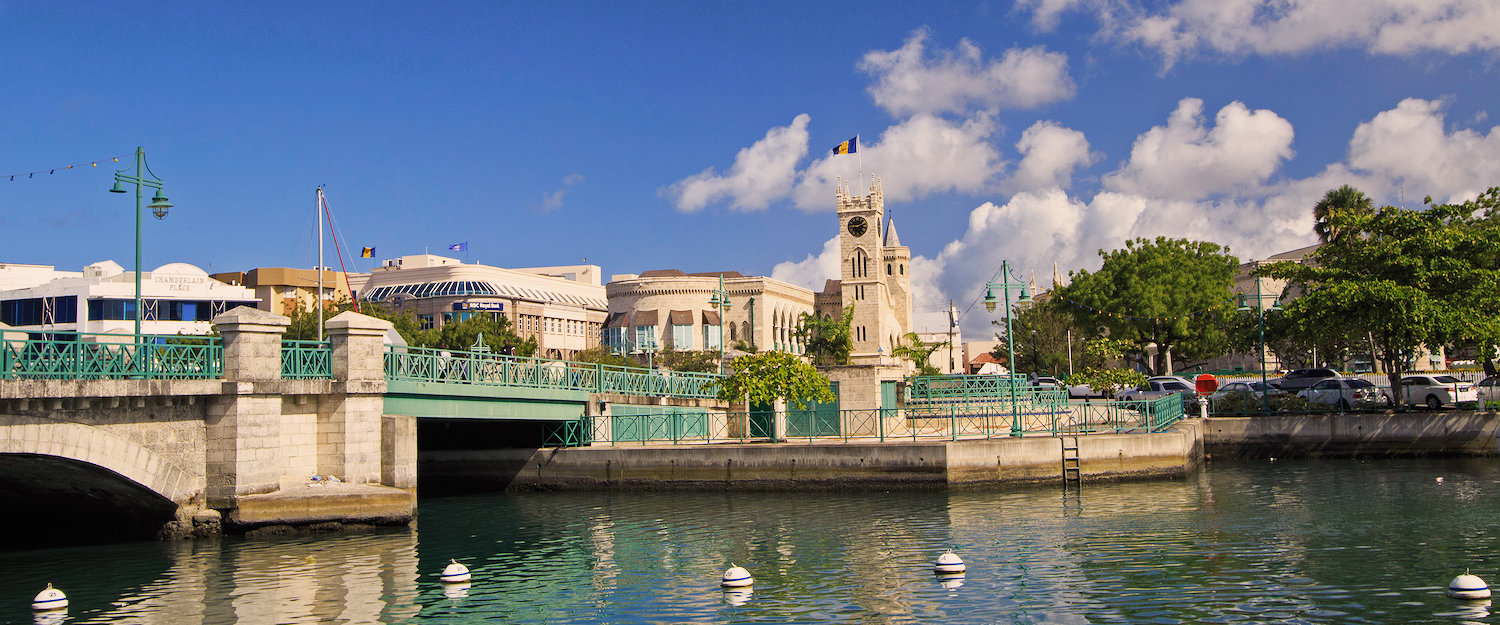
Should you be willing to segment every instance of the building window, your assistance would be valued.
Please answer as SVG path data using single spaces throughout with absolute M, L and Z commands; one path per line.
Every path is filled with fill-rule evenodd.
M 419 315 L 418 317 L 420 330 L 421 329 L 425 330 L 434 328 L 434 316 L 430 314 L 426 315 Z
M 691 325 L 678 325 L 674 324 L 672 326 L 672 335 L 673 345 L 676 349 L 685 350 L 689 350 L 693 349 L 693 329 Z
M 635 326 L 636 337 L 635 344 L 636 350 L 654 350 L 656 346 L 655 334 L 656 326 L 652 325 Z
M 703 343 L 706 350 L 717 350 L 720 346 L 720 340 L 721 326 L 703 324 L 704 339 Z

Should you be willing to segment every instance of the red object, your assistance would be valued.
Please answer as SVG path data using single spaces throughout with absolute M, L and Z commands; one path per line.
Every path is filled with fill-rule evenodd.
M 1195 380 L 1196 391 L 1200 394 L 1209 394 L 1217 391 L 1219 385 L 1215 375 L 1204 373 L 1197 376 Z

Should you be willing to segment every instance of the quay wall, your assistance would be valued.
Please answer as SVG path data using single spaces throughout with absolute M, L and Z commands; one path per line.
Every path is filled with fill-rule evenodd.
M 1350 458 L 1367 457 L 1407 457 L 1444 455 L 1487 456 L 1500 455 L 1500 446 L 1497 442 L 1497 428 L 1500 424 L 1500 413 L 1463 411 L 1423 411 L 1402 412 L 1254 417 L 1209 418 L 1204 423 L 1205 452 L 1213 459 L 1242 459 L 1276 457 Z
M 964 489 L 1062 481 L 1062 438 L 1026 437 L 1013 439 L 869 443 L 625 446 L 606 446 L 548 449 L 424 450 L 418 466 L 423 491 L 475 488 L 529 490 L 566 489 L 635 489 L 770 490 L 863 488 Z M 1078 436 L 1082 475 L 1085 481 L 1158 478 L 1185 475 L 1198 466 L 1202 453 L 1201 423 L 1187 420 L 1165 433 Z M 424 485 L 430 480 L 437 487 L 430 490 Z

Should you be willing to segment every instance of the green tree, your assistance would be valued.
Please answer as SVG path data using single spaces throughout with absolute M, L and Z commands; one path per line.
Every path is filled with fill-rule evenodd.
M 1141 385 L 1146 382 L 1146 375 L 1132 369 L 1119 367 L 1110 367 L 1111 363 L 1119 361 L 1125 353 L 1133 347 L 1128 341 L 1100 337 L 1084 341 L 1081 360 L 1082 367 L 1080 371 L 1069 378 L 1068 383 L 1072 385 L 1087 384 L 1094 393 L 1110 397 L 1118 390 Z
M 394 328 L 409 345 L 418 345 L 425 331 L 421 329 L 414 313 L 409 312 L 403 313 L 393 311 L 383 305 L 369 302 L 365 302 L 359 305 L 358 313 L 392 322 Z M 288 340 L 316 340 L 320 314 L 309 305 L 293 311 L 289 314 L 290 324 L 284 337 Z M 356 310 L 355 303 L 343 299 L 322 310 L 322 319 L 326 324 L 326 320 L 346 311 Z
M 1006 367 L 1018 373 L 1025 370 L 1038 375 L 1062 374 L 1068 371 L 1069 330 L 1074 329 L 1075 318 L 1068 309 L 1071 305 L 1053 298 L 1043 301 L 1039 297 L 1033 306 L 1022 310 L 1017 314 L 1013 313 L 1012 328 L 1015 334 L 1014 349 L 1017 362 L 1017 367 Z M 991 322 L 998 328 L 995 337 L 997 344 L 990 354 L 998 361 L 1004 362 L 1006 358 L 1007 338 L 1004 333 L 1005 323 L 1003 319 Z
M 655 362 L 660 366 L 666 369 L 688 372 L 718 372 L 718 351 L 688 350 L 677 350 L 670 345 L 655 354 Z
M 1347 337 L 1348 341 L 1363 338 L 1372 343 L 1394 389 L 1421 345 L 1436 346 L 1469 340 L 1492 345 L 1500 335 L 1500 269 L 1491 261 L 1500 247 L 1500 228 L 1494 224 L 1500 208 L 1500 188 L 1491 188 L 1474 200 L 1458 204 L 1430 205 L 1423 211 L 1387 206 L 1374 213 L 1336 212 L 1329 217 L 1334 231 L 1344 232 L 1313 254 L 1314 264 L 1277 263 L 1260 268 L 1259 273 L 1283 279 L 1307 292 L 1287 305 L 1285 314 L 1296 331 Z
M 922 341 L 917 333 L 909 332 L 902 336 L 900 341 L 892 350 L 893 356 L 911 361 L 917 367 L 917 374 L 923 376 L 940 375 L 941 371 L 936 367 L 930 364 L 930 356 L 939 349 L 949 345 L 946 341 L 928 344 Z
M 799 357 L 779 350 L 738 356 L 731 364 L 732 373 L 717 382 L 719 399 L 725 401 L 745 401 L 750 405 L 769 404 L 780 398 L 798 409 L 805 408 L 815 402 L 831 402 L 836 398 L 829 388 L 829 380 Z
M 1127 340 L 1134 347 L 1124 354 L 1125 359 L 1156 375 L 1167 373 L 1169 353 L 1185 369 L 1191 362 L 1221 355 L 1230 347 L 1229 317 L 1235 309 L 1233 282 L 1240 262 L 1224 248 L 1214 243 L 1159 237 L 1153 241 L 1143 238 L 1127 241 L 1124 249 L 1098 253 L 1105 260 L 1097 272 L 1080 271 L 1072 275 L 1071 283 L 1059 290 L 1058 298 L 1075 304 L 1072 309 L 1079 324 L 1104 329 L 1108 337 Z M 1157 346 L 1154 359 L 1144 347 L 1149 344 Z
M 569 360 L 577 362 L 602 364 L 606 366 L 623 367 L 631 365 L 625 357 L 615 352 L 610 346 L 601 344 L 575 353 Z
M 1344 233 L 1332 218 L 1336 215 L 1357 214 L 1366 215 L 1374 211 L 1372 202 L 1363 192 L 1352 186 L 1346 184 L 1334 189 L 1329 190 L 1320 201 L 1314 205 L 1313 214 L 1315 220 L 1314 229 L 1321 243 L 1328 243 L 1338 238 Z
M 844 309 L 840 319 L 836 320 L 806 313 L 801 315 L 793 334 L 806 346 L 806 354 L 815 364 L 847 365 L 852 346 L 852 327 L 853 306 Z

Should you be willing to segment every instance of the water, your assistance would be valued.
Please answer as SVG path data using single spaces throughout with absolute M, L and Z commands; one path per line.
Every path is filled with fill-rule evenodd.
M 1087 485 L 1079 497 L 1064 497 L 1059 487 L 975 493 L 547 493 L 423 499 L 416 527 L 351 533 L 63 548 L 0 554 L 0 623 L 94 623 L 822 623 L 1500 623 L 1485 603 L 1458 602 L 1444 596 L 1445 585 L 1467 567 L 1493 585 L 1500 583 L 1500 458 L 1456 460 L 1314 461 L 1215 464 L 1182 481 Z M 68 593 L 72 605 L 64 621 L 36 619 L 27 605 L 49 580 Z M 931 563 L 951 546 L 970 567 L 960 585 L 934 577 Z M 436 577 L 453 556 L 470 566 L 475 580 L 468 589 L 443 588 Z M 725 592 L 717 582 L 731 561 L 750 570 L 756 581 L 750 593 Z

